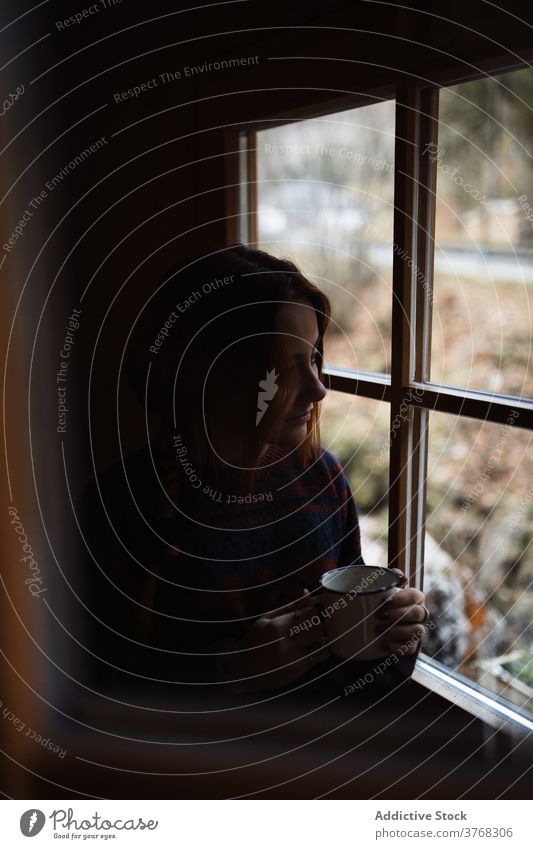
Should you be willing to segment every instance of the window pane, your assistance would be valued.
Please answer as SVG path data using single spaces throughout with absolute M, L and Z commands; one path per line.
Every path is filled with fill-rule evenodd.
M 392 285 L 392 258 L 395 110 L 394 101 L 386 101 L 335 114 L 257 132 L 257 195 L 259 247 L 280 256 L 290 256 L 331 299 L 333 320 L 325 352 L 327 364 L 373 372 L 390 372 L 390 352 Z
M 338 392 L 330 391 L 322 403 L 321 422 L 321 446 L 332 453 L 343 465 L 359 512 L 362 554 L 367 565 L 387 566 L 388 561 L 388 502 L 387 498 L 389 466 L 388 438 L 390 409 L 386 403 Z
M 440 94 L 438 146 L 429 147 L 425 154 L 437 162 L 435 278 L 431 381 L 509 394 L 533 396 L 531 334 L 533 307 L 533 177 L 531 141 L 533 137 L 533 70 L 527 69 L 490 77 L 444 89 Z
M 432 412 L 430 420 L 425 586 L 436 627 L 424 639 L 424 651 L 446 665 L 474 680 L 517 705 L 533 710 L 533 642 L 532 635 L 533 594 L 531 584 L 533 573 L 533 434 L 515 427 L 512 411 L 506 425 L 498 425 Z

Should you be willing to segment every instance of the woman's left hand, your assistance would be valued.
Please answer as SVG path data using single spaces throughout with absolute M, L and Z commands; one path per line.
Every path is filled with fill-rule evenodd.
M 412 655 L 418 651 L 420 640 L 427 631 L 426 623 L 428 616 L 424 593 L 415 588 L 400 588 L 380 606 L 374 615 L 375 627 L 375 633 L 381 636 L 380 647 L 388 654 L 398 653 Z M 407 578 L 397 569 L 393 569 L 401 576 L 406 584 Z

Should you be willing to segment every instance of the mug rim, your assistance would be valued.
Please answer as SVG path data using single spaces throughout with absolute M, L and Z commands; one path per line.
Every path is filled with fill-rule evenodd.
M 385 567 L 354 563 L 341 567 L 336 567 L 321 574 L 319 579 L 321 588 L 328 592 L 344 595 L 353 593 L 353 590 L 340 590 L 325 586 L 323 582 L 323 578 L 336 572 L 340 572 L 355 567 L 363 569 L 378 569 L 386 573 L 390 573 L 390 577 L 394 582 L 384 587 L 364 589 L 354 594 L 360 596 L 385 591 L 392 588 L 397 587 L 400 581 L 400 576 L 389 567 Z

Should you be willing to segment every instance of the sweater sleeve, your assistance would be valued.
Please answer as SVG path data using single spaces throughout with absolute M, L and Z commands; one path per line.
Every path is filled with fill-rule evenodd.
M 344 526 L 342 535 L 340 552 L 337 566 L 341 567 L 352 564 L 365 565 L 361 549 L 360 531 L 357 507 L 347 478 L 342 467 L 338 464 L 341 473 L 340 480 L 340 495 L 344 517 L 343 522 Z
M 225 668 L 228 655 L 237 643 L 231 621 L 232 616 L 239 617 L 239 592 L 225 594 L 226 608 L 221 611 L 219 594 L 208 589 L 189 589 L 176 583 L 180 573 L 166 556 L 159 563 L 160 574 L 167 567 L 168 582 L 157 580 L 153 603 L 156 613 L 153 637 L 157 644 L 174 648 L 176 653 L 172 657 L 172 667 L 183 684 L 209 683 L 216 686 L 225 680 Z M 179 566 L 179 556 L 174 565 Z

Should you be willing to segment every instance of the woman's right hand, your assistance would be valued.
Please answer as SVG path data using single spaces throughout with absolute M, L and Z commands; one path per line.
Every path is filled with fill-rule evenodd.
M 226 664 L 226 672 L 232 680 L 230 687 L 233 692 L 241 693 L 282 687 L 302 677 L 317 664 L 330 658 L 330 650 L 322 644 L 325 637 L 324 624 L 318 612 L 320 599 L 312 599 L 307 589 L 303 591 L 305 596 L 255 620 L 246 635 L 235 647 L 234 652 Z

